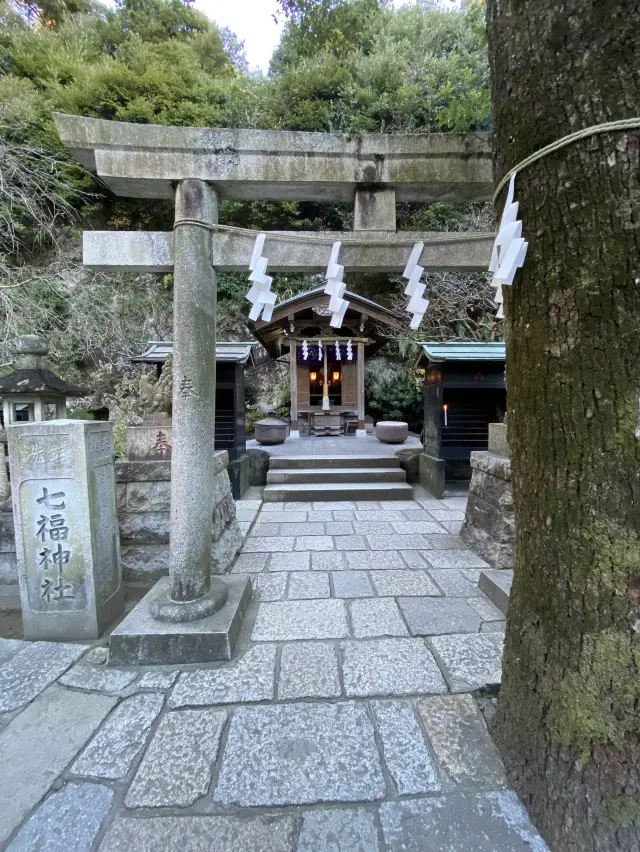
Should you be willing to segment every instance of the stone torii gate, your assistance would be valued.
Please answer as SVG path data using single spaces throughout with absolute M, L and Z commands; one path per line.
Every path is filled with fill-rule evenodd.
M 428 270 L 487 270 L 494 234 L 396 232 L 395 203 L 452 200 L 489 201 L 493 186 L 490 148 L 486 134 L 459 135 L 447 134 L 355 136 L 304 132 L 191 128 L 134 124 L 55 114 L 56 127 L 65 146 L 117 196 L 175 200 L 174 232 L 84 232 L 84 264 L 94 269 L 174 273 L 173 449 L 171 479 L 170 594 L 152 598 L 146 631 L 163 634 L 168 660 L 177 643 L 188 656 L 189 641 L 197 646 L 213 613 L 246 606 L 223 579 L 211 578 L 211 484 L 214 470 L 214 430 L 216 302 L 216 270 L 247 270 L 255 238 L 249 232 L 217 230 L 219 199 L 354 202 L 354 232 L 321 234 L 343 242 L 340 259 L 346 270 L 398 272 L 404 268 L 413 242 L 426 243 L 419 263 Z M 281 233 L 278 238 L 267 236 L 264 252 L 269 258 L 269 271 L 321 271 L 327 266 L 328 247 Z M 229 658 L 229 634 L 238 630 L 234 611 L 226 617 L 227 652 L 210 651 L 210 659 Z M 146 637 L 138 642 L 137 662 L 145 662 Z

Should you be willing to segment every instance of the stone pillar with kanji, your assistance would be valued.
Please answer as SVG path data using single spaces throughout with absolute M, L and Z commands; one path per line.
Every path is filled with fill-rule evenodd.
M 98 638 L 123 610 L 123 589 L 121 575 L 119 537 L 116 512 L 116 494 L 112 424 L 100 421 L 54 420 L 45 422 L 26 422 L 9 425 L 7 429 L 12 480 L 13 509 L 24 636 L 28 639 L 71 640 Z

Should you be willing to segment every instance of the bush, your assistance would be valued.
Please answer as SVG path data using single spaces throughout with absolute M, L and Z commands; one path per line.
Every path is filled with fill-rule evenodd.
M 366 411 L 376 420 L 394 420 L 407 422 L 411 431 L 421 433 L 423 418 L 423 401 L 421 383 L 416 376 L 413 368 L 404 363 L 392 362 L 380 357 L 367 362 L 365 372 L 365 389 Z

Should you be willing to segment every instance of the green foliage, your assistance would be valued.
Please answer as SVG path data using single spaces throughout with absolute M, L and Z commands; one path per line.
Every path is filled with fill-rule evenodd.
M 258 401 L 258 389 L 253 376 L 250 372 L 245 372 L 244 377 L 244 391 L 245 407 L 250 408 L 254 407 Z
M 392 362 L 382 358 L 375 358 L 368 361 L 365 366 L 365 396 L 367 412 L 376 420 L 392 420 L 408 422 L 410 430 L 420 433 L 423 419 L 423 406 L 421 385 L 415 374 L 414 370 L 405 363 Z

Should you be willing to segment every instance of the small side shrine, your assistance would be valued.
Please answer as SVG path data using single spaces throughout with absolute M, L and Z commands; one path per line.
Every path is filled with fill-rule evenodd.
M 215 446 L 215 450 L 224 450 L 228 452 L 230 464 L 229 471 L 234 499 L 240 499 L 249 487 L 248 458 L 246 451 L 245 404 L 244 397 L 244 372 L 247 366 L 254 364 L 253 348 L 256 344 L 246 341 L 233 342 L 216 342 Z M 155 364 L 158 378 L 166 361 L 173 358 L 173 341 L 149 341 L 146 350 L 138 356 L 130 358 L 131 363 Z M 170 449 L 164 453 L 164 458 L 170 458 Z
M 488 450 L 489 423 L 502 422 L 506 410 L 505 367 L 505 344 L 501 342 L 427 342 L 423 344 L 417 367 L 424 372 L 424 413 L 423 452 L 420 458 L 420 481 L 435 497 L 440 498 L 444 492 L 446 475 L 462 478 L 461 467 L 471 477 L 469 464 L 471 452 Z
M 365 434 L 364 369 L 366 358 L 371 357 L 389 339 L 383 332 L 393 316 L 387 309 L 355 293 L 344 292 L 349 304 L 340 329 L 330 327 L 331 313 L 324 287 L 320 286 L 277 304 L 269 321 L 259 320 L 250 326 L 251 330 L 274 359 L 289 353 L 291 392 L 291 438 L 307 435 L 330 435 Z
M 2 400 L 3 421 L 5 426 L 21 422 L 40 421 L 51 419 L 63 419 L 67 417 L 67 398 L 88 396 L 89 390 L 61 379 L 52 371 L 46 357 L 49 351 L 49 343 L 36 335 L 26 335 L 17 339 L 12 349 L 15 366 L 13 372 L 0 380 L 0 396 Z M 51 411 L 50 406 L 55 410 L 55 414 Z

